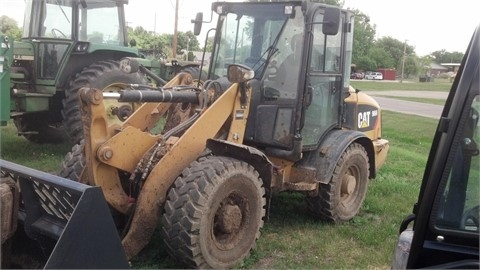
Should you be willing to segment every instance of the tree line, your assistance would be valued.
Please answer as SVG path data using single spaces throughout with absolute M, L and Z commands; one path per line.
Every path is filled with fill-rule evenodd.
M 383 68 L 401 70 L 404 66 L 404 75 L 407 77 L 411 75 L 424 75 L 432 62 L 439 63 L 460 63 L 463 57 L 463 53 L 459 52 L 448 52 L 444 50 L 435 51 L 425 56 L 417 56 L 414 46 L 393 37 L 387 36 L 376 39 L 376 25 L 372 24 L 368 21 L 368 15 L 363 13 L 359 10 L 351 10 L 355 15 L 352 61 L 356 69 L 361 71 L 376 70 Z M 166 58 L 173 55 L 172 49 L 173 34 L 159 34 L 152 31 L 148 31 L 139 25 L 137 28 L 127 27 L 128 37 L 136 41 L 136 46 L 148 56 L 159 58 Z M 193 55 L 192 51 L 200 51 L 202 47 L 193 32 L 177 32 L 177 41 L 176 54 L 185 59 L 193 60 Z M 11 35 L 17 40 L 21 39 L 22 30 L 15 20 L 5 15 L 0 17 L 0 33 Z M 324 3 L 343 7 L 344 4 L 342 0 L 311 0 L 309 1 Z M 207 51 L 211 51 L 213 39 L 210 37 L 205 45 Z

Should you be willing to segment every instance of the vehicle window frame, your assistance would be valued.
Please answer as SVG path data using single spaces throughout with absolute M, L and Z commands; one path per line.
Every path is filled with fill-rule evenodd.
M 445 225 L 440 225 L 439 220 L 439 212 L 442 211 L 444 206 L 445 192 L 449 185 L 453 167 L 455 164 L 459 148 L 462 147 L 462 143 L 465 136 L 465 128 L 469 120 L 471 120 L 470 114 L 473 103 L 475 99 L 478 101 L 480 98 L 478 91 L 470 91 L 466 103 L 464 107 L 470 109 L 464 109 L 461 115 L 460 122 L 455 133 L 453 142 L 448 154 L 447 160 L 442 173 L 440 184 L 436 192 L 435 199 L 429 219 L 430 228 L 434 233 L 446 236 L 466 237 L 470 238 L 473 237 L 479 238 L 479 230 L 461 230 L 460 228 L 448 227 Z M 480 123 L 477 123 L 477 132 L 480 132 L 478 129 Z M 467 199 L 467 195 L 465 195 L 464 207 Z M 466 189 L 465 187 L 466 192 L 468 191 L 468 181 Z M 469 173 L 471 172 L 471 167 L 468 167 Z M 470 175 L 467 181 L 471 180 L 471 175 Z M 480 142 L 477 141 L 478 146 L 480 146 Z M 470 162 L 472 167 L 474 162 Z M 462 206 L 463 211 L 466 210 Z

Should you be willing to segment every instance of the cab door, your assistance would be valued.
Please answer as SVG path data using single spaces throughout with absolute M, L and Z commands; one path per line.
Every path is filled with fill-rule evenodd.
M 343 51 L 344 34 L 341 27 L 336 35 L 325 35 L 322 30 L 325 10 L 319 8 L 313 13 L 310 36 L 310 54 L 308 58 L 308 69 L 306 81 L 306 89 L 303 110 L 303 125 L 301 132 L 303 139 L 303 145 L 304 149 L 313 149 L 317 145 L 324 134 L 329 130 L 339 125 L 340 117 L 340 106 L 342 89 L 343 59 L 344 56 Z M 339 26 L 342 26 L 345 19 L 341 17 Z

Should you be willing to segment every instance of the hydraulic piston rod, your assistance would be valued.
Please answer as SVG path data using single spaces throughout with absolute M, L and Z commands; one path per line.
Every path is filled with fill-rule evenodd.
M 199 104 L 199 93 L 191 91 L 164 91 L 142 90 L 126 90 L 119 93 L 103 93 L 104 98 L 109 99 L 116 99 L 120 102 L 158 102 L 181 103 L 188 103 Z

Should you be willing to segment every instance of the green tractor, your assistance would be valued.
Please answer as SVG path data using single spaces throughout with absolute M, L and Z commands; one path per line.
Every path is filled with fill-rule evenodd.
M 132 84 L 149 84 L 144 73 L 127 74 L 120 69 L 119 60 L 125 57 L 138 58 L 141 64 L 148 69 L 158 83 L 162 83 L 161 74 L 167 74 L 163 69 L 173 70 L 171 66 L 156 60 L 149 60 L 143 57 L 137 48 L 128 45 L 124 8 L 129 0 L 26 0 L 23 36 L 22 41 L 13 43 L 13 59 L 5 71 L 10 73 L 10 87 L 2 85 L 2 97 L 6 91 L 10 91 L 9 98 L 1 98 L 1 108 L 10 107 L 10 117 L 18 130 L 18 134 L 33 142 L 42 143 L 60 142 L 69 137 L 73 143 L 78 143 L 83 137 L 81 117 L 77 93 L 81 87 L 92 87 L 112 92 L 127 88 Z M 112 121 L 123 121 L 135 110 L 135 104 L 122 104 L 117 103 L 108 105 L 108 111 Z M 9 58 L 2 55 L 10 50 L 2 50 L 0 57 Z M 124 83 L 120 88 L 118 83 Z

